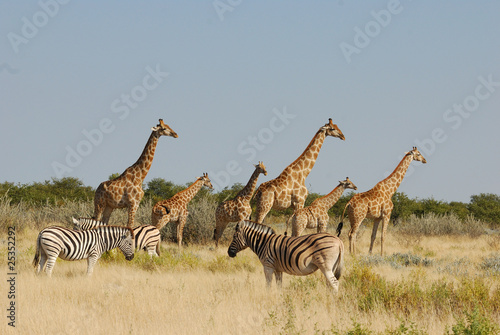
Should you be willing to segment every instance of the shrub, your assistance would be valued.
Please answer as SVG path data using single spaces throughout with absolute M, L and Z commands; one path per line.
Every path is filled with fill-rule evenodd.
M 500 330 L 499 326 L 493 323 L 486 317 L 476 308 L 475 308 L 472 313 L 465 312 L 465 319 L 459 319 L 456 325 L 452 326 L 451 333 L 455 335 L 466 335 L 495 334 L 499 334 Z M 447 334 L 450 334 L 448 330 L 447 329 Z
M 188 206 L 189 215 L 183 232 L 183 243 L 190 244 L 208 244 L 213 242 L 213 234 L 215 227 L 215 213 L 218 203 L 209 196 L 204 196 L 191 202 Z M 176 243 L 176 225 L 170 222 L 162 230 L 162 240 L 168 240 Z M 227 234 L 224 234 L 222 241 L 227 240 Z
M 443 236 L 441 235 L 467 235 L 471 237 L 477 237 L 484 233 L 484 229 L 482 223 L 469 215 L 465 220 L 460 220 L 458 216 L 453 213 L 442 215 L 438 215 L 431 212 L 420 217 L 413 214 L 410 217 L 408 221 L 404 222 L 396 227 L 395 231 L 399 233 L 410 235 Z

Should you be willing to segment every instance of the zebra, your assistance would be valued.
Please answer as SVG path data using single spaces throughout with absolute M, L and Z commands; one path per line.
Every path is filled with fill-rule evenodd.
M 106 226 L 86 231 L 76 231 L 66 228 L 58 226 L 51 226 L 42 230 L 37 237 L 36 248 L 36 252 L 32 263 L 36 270 L 36 275 L 45 268 L 45 271 L 50 278 L 57 258 L 71 261 L 76 260 L 87 259 L 87 275 L 91 276 L 94 266 L 103 253 L 114 248 L 119 248 L 129 261 L 134 258 L 134 239 L 133 230 L 127 227 L 115 226 Z
M 308 275 L 319 269 L 323 273 L 334 292 L 338 292 L 339 280 L 343 266 L 344 244 L 339 238 L 327 233 L 319 233 L 294 237 L 276 234 L 272 228 L 252 221 L 242 220 L 236 226 L 233 239 L 228 249 L 228 257 L 235 257 L 238 252 L 248 247 L 257 255 L 264 268 L 267 286 L 271 286 L 273 272 L 278 286 L 282 285 L 282 272 L 292 275 Z
M 144 225 L 133 228 L 135 243 L 135 249 L 147 251 L 149 256 L 151 257 L 160 255 L 160 249 L 161 235 L 159 230 L 155 226 L 151 225 Z M 72 218 L 74 226 L 73 230 L 87 230 L 106 225 L 101 221 L 90 218 L 77 218 L 79 219 Z

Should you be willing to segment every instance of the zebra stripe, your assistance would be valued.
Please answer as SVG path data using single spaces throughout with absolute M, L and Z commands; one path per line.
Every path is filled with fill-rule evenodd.
M 161 235 L 159 230 L 155 226 L 151 225 L 143 225 L 133 228 L 135 240 L 135 245 L 136 249 L 141 250 L 147 251 L 150 256 L 160 256 L 160 249 Z M 87 230 L 97 228 L 95 227 L 105 226 L 105 223 L 91 218 L 77 218 L 79 219 L 72 218 L 73 220 L 75 230 Z
M 62 227 L 56 226 L 51 226 L 42 230 L 37 237 L 36 252 L 33 262 L 37 274 L 44 269 L 48 276 L 51 276 L 53 268 L 58 257 L 62 259 L 71 261 L 84 259 L 88 259 L 87 275 L 91 275 L 93 271 L 93 267 L 104 252 L 118 247 L 129 261 L 134 258 L 134 237 L 132 229 L 116 226 L 105 226 L 90 230 L 84 231 L 76 231 Z
M 343 264 L 344 245 L 339 238 L 327 233 L 319 233 L 294 237 L 276 234 L 272 228 L 251 221 L 243 220 L 237 224 L 233 238 L 228 250 L 229 257 L 235 257 L 238 252 L 249 247 L 258 257 L 264 268 L 267 285 L 271 285 L 273 272 L 275 275 L 277 284 L 281 286 L 283 272 L 292 275 L 308 275 L 320 269 L 333 289 L 338 292 L 338 281 L 341 275 Z

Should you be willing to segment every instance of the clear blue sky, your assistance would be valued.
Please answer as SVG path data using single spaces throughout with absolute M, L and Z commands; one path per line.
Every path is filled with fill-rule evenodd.
M 137 160 L 151 132 L 160 117 L 180 135 L 177 139 L 161 137 L 147 181 L 159 177 L 184 185 L 207 171 L 218 190 L 226 184 L 246 183 L 256 162 L 264 161 L 269 173 L 258 182 L 274 178 L 302 152 L 320 126 L 331 117 L 347 137 L 345 142 L 328 137 L 306 182 L 311 192 L 327 193 L 348 175 L 361 192 L 368 190 L 395 168 L 404 153 L 417 145 L 429 163 L 415 162 L 399 189 L 412 197 L 468 202 L 471 194 L 500 193 L 499 145 L 500 103 L 500 2 L 428 1 L 236 1 L 69 1 L 0 1 L 0 55 L 1 156 L 0 181 L 28 183 L 64 176 L 76 177 L 94 188 L 112 173 L 120 173 Z

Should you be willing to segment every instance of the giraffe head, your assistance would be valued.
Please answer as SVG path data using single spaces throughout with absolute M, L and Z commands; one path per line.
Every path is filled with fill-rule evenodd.
M 340 138 L 341 140 L 345 140 L 345 137 L 342 132 L 335 123 L 334 125 L 331 118 L 329 118 L 329 122 L 322 127 L 321 130 L 326 132 L 326 136 L 330 136 Z
M 159 119 L 159 123 L 156 127 L 152 127 L 151 130 L 155 132 L 157 135 L 157 137 L 164 136 L 171 136 L 175 138 L 179 137 L 178 136 L 176 132 L 171 129 L 168 125 L 164 123 L 162 119 Z
M 267 171 L 265 165 L 264 166 L 263 162 L 259 161 L 260 162 L 256 165 L 254 165 L 255 167 L 258 171 L 260 173 L 265 174 L 263 175 L 267 176 Z
M 343 181 L 339 181 L 339 184 L 343 186 L 344 189 L 352 189 L 357 190 L 357 187 L 352 183 L 348 177 Z
M 413 160 L 420 161 L 425 164 L 426 162 L 426 160 L 417 149 L 417 147 L 413 147 L 413 149 L 409 152 L 406 153 L 406 155 L 413 155 Z
M 207 173 L 204 173 L 203 176 L 199 177 L 198 180 L 202 180 L 203 182 L 203 186 L 205 186 L 212 190 L 213 190 L 213 187 Z

